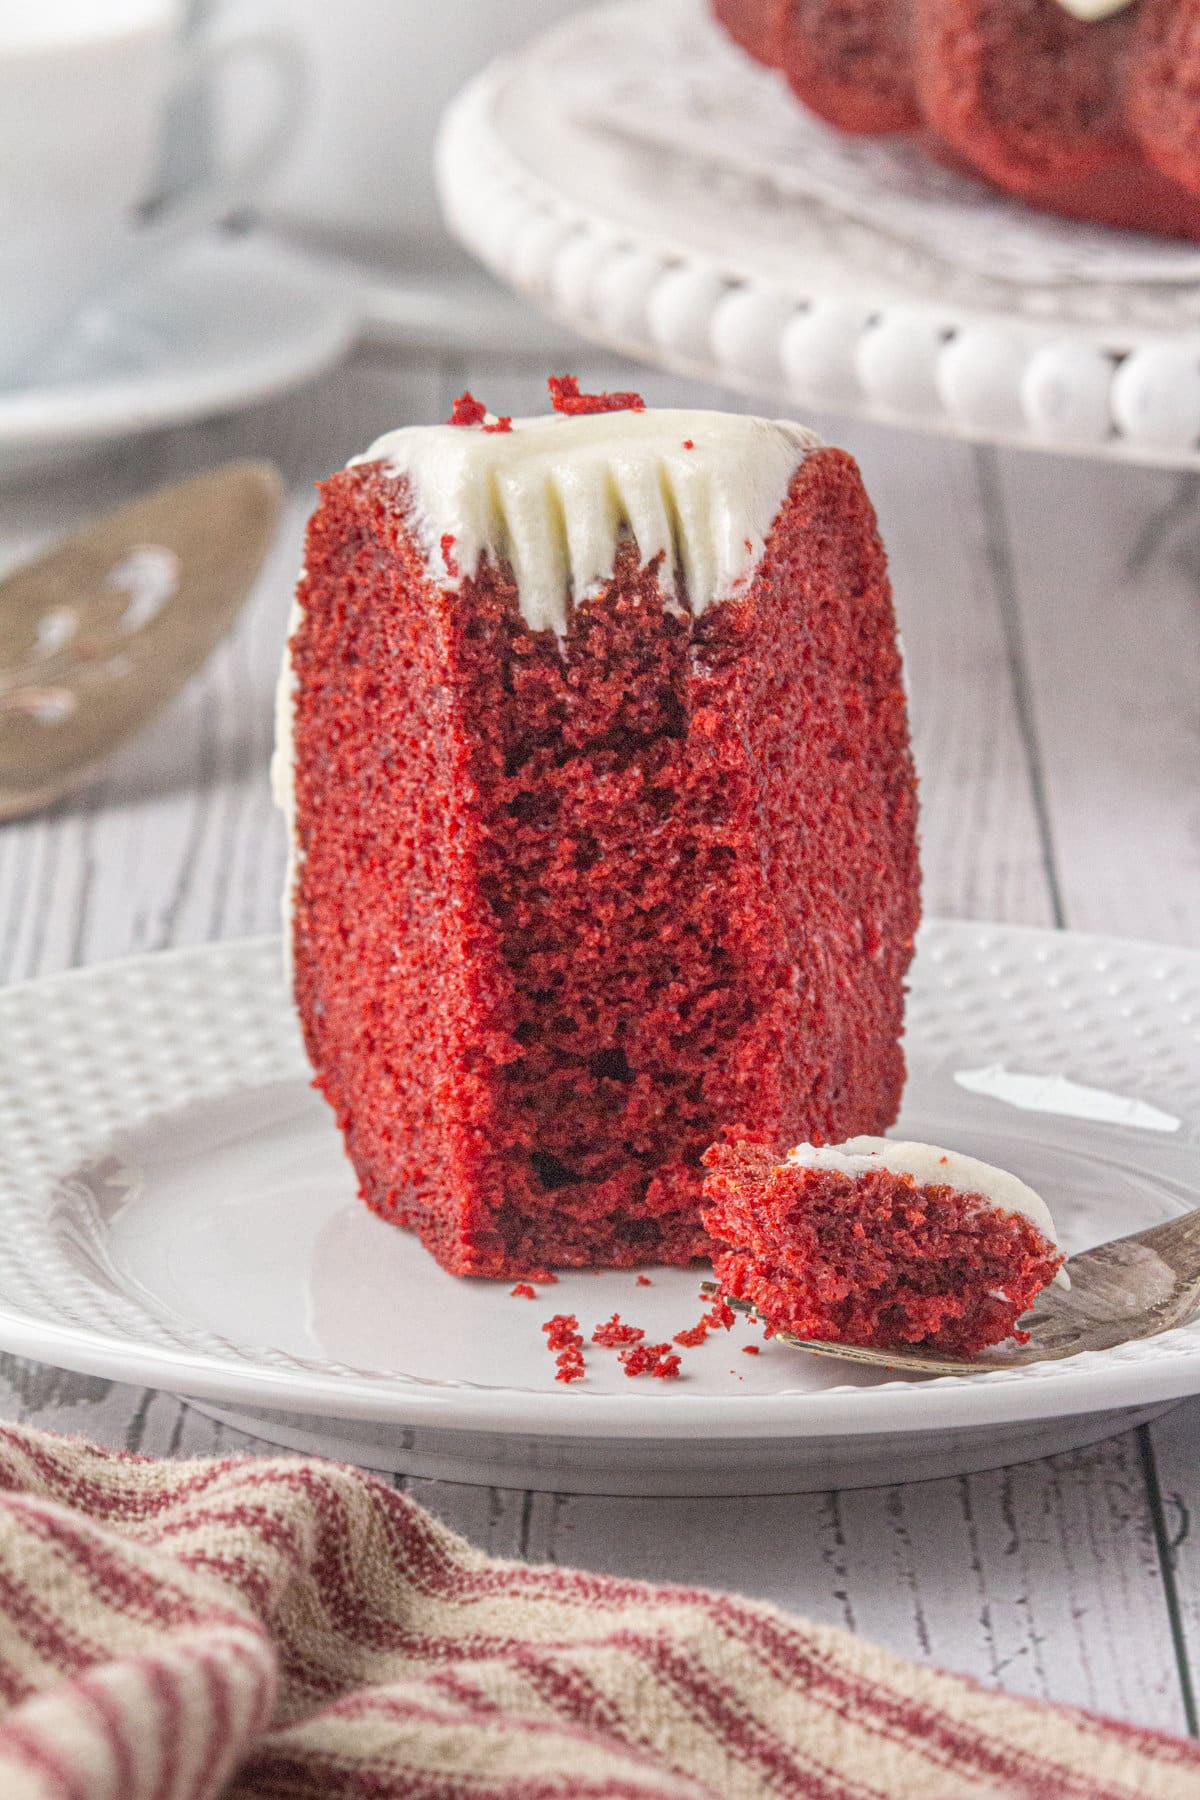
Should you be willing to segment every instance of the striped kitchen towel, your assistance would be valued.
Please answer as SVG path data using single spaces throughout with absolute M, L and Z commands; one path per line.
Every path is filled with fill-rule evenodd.
M 494 1560 L 468 1546 L 402 1494 L 351 1468 L 295 1458 L 166 1462 L 125 1456 L 29 1430 L 0 1427 L 0 1797 L 10 1800 L 400 1800 L 724 1800 L 773 1795 L 795 1800 L 1195 1800 L 1200 1793 L 1200 1745 L 985 1690 L 965 1679 L 915 1666 L 836 1630 L 806 1625 L 768 1606 L 721 1595 Z

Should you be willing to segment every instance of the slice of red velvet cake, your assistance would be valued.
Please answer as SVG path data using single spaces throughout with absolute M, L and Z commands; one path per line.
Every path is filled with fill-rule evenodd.
M 886 1349 L 918 1344 L 965 1356 L 1018 1333 L 1015 1323 L 1062 1267 L 1051 1214 L 1042 1199 L 1019 1178 L 976 1159 L 923 1144 L 860 1136 L 835 1146 L 800 1145 L 783 1157 L 755 1142 L 715 1144 L 706 1154 L 704 1221 L 719 1245 L 713 1264 L 724 1294 L 751 1302 L 771 1332 Z
M 890 590 L 873 514 L 854 462 L 793 424 L 708 412 L 643 411 L 635 395 L 590 401 L 570 382 L 552 385 L 565 416 L 495 422 L 465 396 L 450 426 L 395 431 L 325 485 L 313 522 L 280 694 L 276 787 L 291 822 L 290 926 L 295 997 L 318 1084 L 333 1106 L 368 1204 L 419 1235 L 449 1271 L 508 1278 L 546 1265 L 685 1263 L 710 1249 L 699 1215 L 702 1153 L 726 1121 L 740 1118 L 774 1140 L 884 1129 L 902 1093 L 902 989 L 918 914 L 915 790 Z

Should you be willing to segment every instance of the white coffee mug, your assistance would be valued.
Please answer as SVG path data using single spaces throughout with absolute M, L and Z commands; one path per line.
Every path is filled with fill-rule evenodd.
M 0 383 L 30 379 L 39 356 L 61 335 L 84 301 L 127 279 L 173 244 L 216 221 L 250 193 L 276 164 L 300 117 L 304 86 L 304 54 L 289 31 L 224 27 L 187 42 L 180 35 L 184 0 L 0 0 Z M 154 188 L 165 120 L 173 103 L 194 84 L 217 79 L 232 62 L 250 57 L 269 66 L 275 93 L 268 114 L 234 164 L 216 170 L 183 195 L 154 209 L 142 205 Z

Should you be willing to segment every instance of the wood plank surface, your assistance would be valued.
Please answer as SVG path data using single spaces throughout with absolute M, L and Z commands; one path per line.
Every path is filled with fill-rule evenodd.
M 1030 751 L 1041 789 L 1064 922 L 1077 928 L 1200 946 L 1200 483 L 1195 476 L 1090 465 L 1047 456 L 1001 456 L 985 450 L 975 452 L 1003 604 L 1013 612 L 1028 713 Z
M 752 1500 L 691 1500 L 656 1506 L 609 1498 L 536 1498 L 529 1550 L 536 1557 L 691 1583 L 700 1558 L 708 1581 L 773 1600 L 784 1607 L 857 1632 L 906 1655 L 961 1670 L 1016 1692 L 1071 1701 L 1108 1713 L 1186 1728 L 1168 1635 L 1155 1543 L 1135 1438 L 1129 1434 L 1090 1449 L 993 1473 L 886 1489 Z
M 928 911 L 1200 942 L 1200 550 L 1193 491 L 1175 476 L 995 453 L 824 418 L 817 427 L 858 454 L 889 546 L 905 643 L 922 792 L 926 903 Z M 1200 1555 L 1188 1528 L 1200 1505 L 1200 1404 L 1187 1404 L 1144 1432 L 1007 1471 L 885 1490 L 749 1500 L 640 1501 L 560 1496 L 416 1481 L 410 1491 L 474 1541 L 500 1552 L 674 1580 L 731 1586 L 1001 1685 L 1180 1730 L 1194 1727 L 1190 1672 L 1200 1655 Z M 48 815 L 0 828 L 0 980 L 10 981 L 136 951 L 276 928 L 284 840 L 267 791 L 271 693 L 312 482 L 391 425 L 445 416 L 451 396 L 469 384 L 497 411 L 540 411 L 545 371 L 528 361 L 370 356 L 287 401 L 157 438 L 52 481 L 14 485 L 0 498 L 0 564 L 14 561 L 77 519 L 168 478 L 234 455 L 268 454 L 285 470 L 290 504 L 277 549 L 236 631 L 163 719 Z M 167 1397 L 0 1358 L 0 1413 L 159 1455 L 269 1450 Z M 586 385 L 640 386 L 654 403 L 722 404 L 719 394 L 596 359 L 577 368 Z

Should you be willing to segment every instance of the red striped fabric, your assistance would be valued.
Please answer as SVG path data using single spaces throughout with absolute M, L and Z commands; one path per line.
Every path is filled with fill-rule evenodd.
M 907 1663 L 857 1639 L 733 1597 L 498 1561 L 475 1551 L 390 1487 L 353 1469 L 297 1459 L 157 1463 L 14 1427 L 0 1427 L 0 1800 L 499 1800 L 1169 1800 L 1200 1797 L 1200 1745 L 986 1690 L 965 1679 Z

